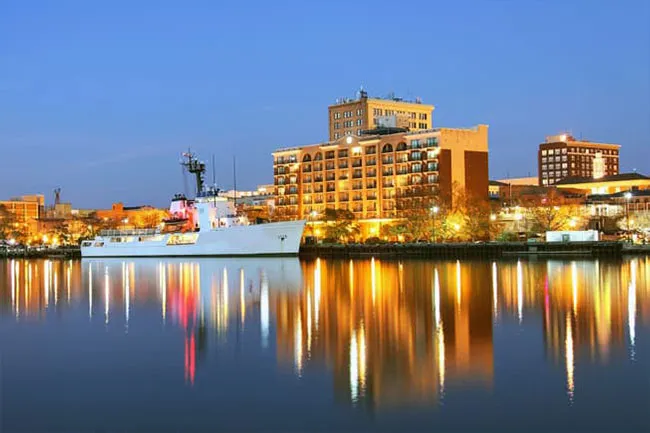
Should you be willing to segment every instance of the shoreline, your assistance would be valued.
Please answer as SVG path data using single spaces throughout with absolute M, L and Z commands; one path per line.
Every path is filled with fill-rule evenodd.
M 328 244 L 302 245 L 298 257 L 302 259 L 329 258 L 369 258 L 373 257 L 392 258 L 459 259 L 467 258 L 486 259 L 535 257 L 533 258 L 619 258 L 625 255 L 650 255 L 650 245 L 633 245 L 623 242 L 598 242 L 535 243 L 517 242 L 460 243 L 373 244 Z M 71 260 L 81 258 L 80 247 L 65 247 L 56 249 L 34 250 L 20 249 L 0 251 L 0 258 L 55 259 Z

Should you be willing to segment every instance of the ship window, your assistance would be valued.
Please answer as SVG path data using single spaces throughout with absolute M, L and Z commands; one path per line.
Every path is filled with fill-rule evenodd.
M 104 246 L 104 242 L 96 242 L 94 246 L 97 247 L 102 247 Z
M 181 234 L 174 234 L 170 236 L 167 242 L 168 245 L 187 245 L 196 243 L 198 238 L 198 234 L 194 233 L 185 233 Z
M 84 241 L 82 244 L 83 247 L 88 247 L 92 246 L 92 242 L 90 241 Z

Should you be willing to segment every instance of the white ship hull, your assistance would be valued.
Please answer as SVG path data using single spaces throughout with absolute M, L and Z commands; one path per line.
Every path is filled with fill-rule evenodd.
M 305 224 L 305 220 L 251 225 L 234 226 L 203 231 L 187 235 L 196 237 L 191 244 L 173 245 L 174 234 L 164 234 L 142 238 L 136 236 L 124 237 L 99 236 L 93 241 L 83 243 L 81 249 L 81 257 L 187 257 L 210 256 L 293 256 L 298 255 L 300 244 Z

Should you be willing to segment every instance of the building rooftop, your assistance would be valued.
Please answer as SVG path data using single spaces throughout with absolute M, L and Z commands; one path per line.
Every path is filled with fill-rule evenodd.
M 507 185 L 509 184 L 494 180 L 489 180 L 489 185 L 492 186 L 509 186 Z
M 632 172 L 634 173 L 621 173 L 619 174 L 606 176 L 596 179 L 589 177 L 577 177 L 577 176 L 565 178 L 560 181 L 555 183 L 556 186 L 561 185 L 568 185 L 579 184 L 592 183 L 615 182 L 620 181 L 643 180 L 650 180 L 650 177 L 645 176 L 638 173 Z

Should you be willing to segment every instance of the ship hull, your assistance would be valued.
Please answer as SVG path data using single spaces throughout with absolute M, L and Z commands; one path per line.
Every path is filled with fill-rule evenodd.
M 193 244 L 179 245 L 173 245 L 169 244 L 171 234 L 160 235 L 158 239 L 140 241 L 120 242 L 115 242 L 109 237 L 97 237 L 91 246 L 81 246 L 81 257 L 202 257 L 267 256 L 294 256 L 298 255 L 301 240 L 305 225 L 305 221 L 290 221 L 244 226 L 235 226 L 226 228 L 197 232 L 196 240 Z

